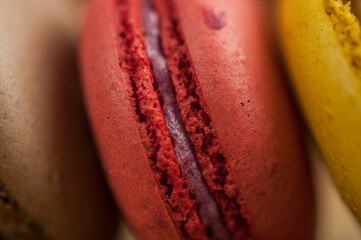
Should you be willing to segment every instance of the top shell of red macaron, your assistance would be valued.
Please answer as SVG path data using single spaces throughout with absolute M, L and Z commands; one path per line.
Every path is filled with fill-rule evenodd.
M 258 1 L 236 0 L 215 1 L 205 0 L 182 1 L 174 0 L 178 19 L 198 82 L 208 113 L 217 133 L 224 156 L 232 168 L 236 182 L 245 202 L 251 235 L 255 239 L 311 239 L 313 231 L 313 207 L 311 186 L 305 156 L 292 106 L 283 85 L 271 61 L 267 45 L 261 6 Z M 180 239 L 179 235 L 160 196 L 158 187 L 148 163 L 126 92 L 123 70 L 119 66 L 116 41 L 116 25 L 113 8 L 114 0 L 94 0 L 90 8 L 81 43 L 81 57 L 84 81 L 85 97 L 94 133 L 108 178 L 118 203 L 132 227 L 142 239 Z

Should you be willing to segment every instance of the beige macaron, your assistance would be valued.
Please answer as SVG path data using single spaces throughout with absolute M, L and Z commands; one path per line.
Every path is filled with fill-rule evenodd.
M 76 32 L 77 20 L 76 11 L 71 10 L 79 7 L 77 2 L 57 0 L 50 1 L 46 0 L 13 0 L 9 1 L 0 1 L 0 239 L 45 239 L 72 240 L 111 239 L 116 226 L 117 214 L 105 183 L 94 149 L 83 107 L 77 75 L 76 58 Z

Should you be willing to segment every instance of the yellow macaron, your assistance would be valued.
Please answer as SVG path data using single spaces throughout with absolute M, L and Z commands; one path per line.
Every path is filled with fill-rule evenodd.
M 335 182 L 343 197 L 357 217 L 361 222 L 361 29 L 359 20 L 353 15 L 350 3 L 345 3 L 341 0 L 280 0 L 278 8 L 278 22 L 281 44 L 297 96 L 303 112 L 311 130 L 326 160 Z

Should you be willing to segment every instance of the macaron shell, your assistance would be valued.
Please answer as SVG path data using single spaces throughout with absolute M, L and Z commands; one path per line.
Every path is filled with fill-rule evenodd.
M 83 69 L 83 84 L 88 111 L 106 173 L 115 197 L 129 224 L 135 231 L 136 235 L 141 239 L 180 239 L 171 219 L 165 206 L 160 194 L 147 158 L 145 154 L 129 99 L 122 70 L 119 66 L 117 53 L 114 11 L 114 1 L 95 0 L 90 7 L 82 38 L 80 52 Z
M 39 228 L 43 236 L 50 239 L 109 239 L 115 232 L 117 213 L 105 183 L 93 146 L 80 95 L 80 89 L 77 77 L 75 50 L 75 30 L 69 22 L 76 19 L 67 10 L 71 7 L 58 1 L 36 1 L 18 0 L 16 1 L 0 1 L 0 144 L 0 203 L 0 216 L 20 208 L 22 216 L 0 219 L 0 236 L 6 239 L 31 239 L 31 236 L 22 236 L 23 225 L 23 217 L 29 218 L 34 227 Z
M 312 192 L 308 168 L 294 113 L 291 109 L 292 105 L 271 61 L 265 40 L 267 38 L 265 29 L 263 29 L 262 8 L 259 1 L 232 0 L 218 1 L 197 0 L 189 2 L 177 0 L 180 19 L 180 27 L 183 31 L 204 99 L 207 104 L 210 117 L 214 124 L 226 159 L 233 168 L 233 172 L 246 205 L 246 213 L 251 229 L 251 235 L 256 239 L 312 239 L 314 224 Z M 215 29 L 209 21 L 207 14 L 211 14 L 213 21 L 223 21 L 223 26 Z
M 264 32 L 262 28 L 261 7 L 257 1 L 205 1 L 197 0 L 189 2 L 175 0 L 177 7 L 180 28 L 184 35 L 197 75 L 204 100 L 207 104 L 209 114 L 215 126 L 225 156 L 234 169 L 234 174 L 246 204 L 245 215 L 249 217 L 252 236 L 256 239 L 311 239 L 313 234 L 313 206 L 311 186 L 305 156 L 287 95 L 267 55 Z M 106 172 L 115 196 L 129 223 L 140 239 L 180 239 L 161 198 L 141 142 L 126 88 L 124 74 L 119 66 L 117 52 L 114 10 L 114 1 L 95 0 L 92 4 L 81 42 L 81 51 L 85 96 L 92 125 Z M 221 20 L 216 16 L 223 16 L 225 21 Z
M 361 163 L 361 153 L 360 149 L 361 139 L 361 110 L 360 81 L 354 74 L 352 67 L 345 57 L 324 7 L 324 0 L 312 0 L 306 1 L 296 0 L 294 1 L 279 1 L 279 20 L 280 38 L 283 44 L 284 53 L 289 67 L 296 93 L 307 121 L 327 163 L 333 178 L 343 197 L 360 221 L 361 217 L 361 179 L 360 175 Z

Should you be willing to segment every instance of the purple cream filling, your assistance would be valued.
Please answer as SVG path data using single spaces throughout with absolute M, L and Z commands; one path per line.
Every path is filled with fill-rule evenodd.
M 176 156 L 189 187 L 190 191 L 196 202 L 199 212 L 201 218 L 213 240 L 223 240 L 230 239 L 228 232 L 221 220 L 216 203 L 209 191 L 196 160 L 194 152 L 181 118 L 180 110 L 177 104 L 175 91 L 169 73 L 165 56 L 161 47 L 159 18 L 152 4 L 151 0 L 143 0 L 142 15 L 142 21 L 145 40 L 146 51 L 151 65 L 154 80 L 158 88 L 158 95 L 161 100 L 164 119 L 173 144 Z

